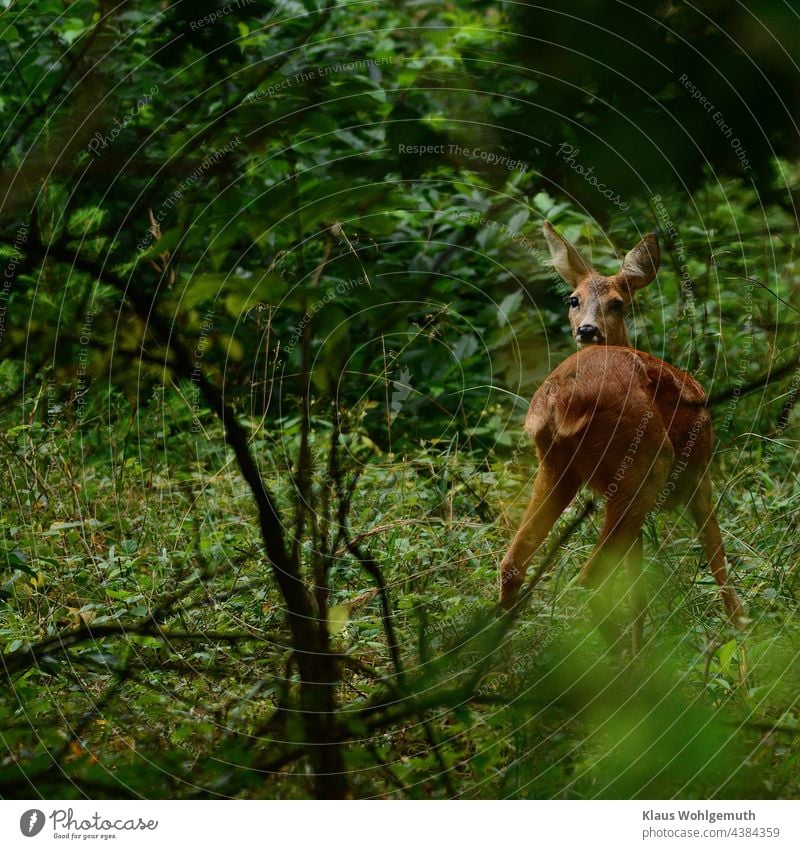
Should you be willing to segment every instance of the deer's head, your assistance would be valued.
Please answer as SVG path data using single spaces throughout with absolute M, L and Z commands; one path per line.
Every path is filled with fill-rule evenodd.
M 580 346 L 592 344 L 628 345 L 625 316 L 635 292 L 646 286 L 655 278 L 660 258 L 658 242 L 655 234 L 650 233 L 625 255 L 620 272 L 611 276 L 603 276 L 595 271 L 569 242 L 561 236 L 545 220 L 543 231 L 548 244 L 554 269 L 573 289 L 568 298 L 569 310 L 568 316 L 574 337 Z

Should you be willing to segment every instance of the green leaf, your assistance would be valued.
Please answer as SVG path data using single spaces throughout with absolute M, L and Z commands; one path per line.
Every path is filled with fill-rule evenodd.
M 164 231 L 158 240 L 154 241 L 146 250 L 137 255 L 137 261 L 147 260 L 157 258 L 166 251 L 170 251 L 174 249 L 183 235 L 183 231 L 176 228 Z M 92 208 L 86 212 L 87 217 L 90 212 L 93 217 L 87 219 L 94 227 L 103 222 L 99 212 L 97 212 Z M 74 222 L 70 222 L 71 229 L 80 231 L 83 219 L 73 215 Z
M 192 309 L 200 304 L 217 296 L 221 291 L 228 275 L 221 273 L 204 273 L 192 277 L 185 286 L 181 300 L 181 307 L 187 310 Z
M 229 314 L 236 317 L 260 303 L 275 303 L 284 296 L 288 288 L 287 282 L 276 273 L 264 270 L 255 271 L 239 271 L 231 273 L 211 272 L 200 274 L 191 278 L 184 288 L 181 303 L 183 309 L 190 310 L 209 300 L 223 298 L 225 307 Z
M 349 620 L 349 610 L 347 605 L 341 604 L 330 608 L 328 612 L 328 630 L 332 637 L 341 634 L 345 629 Z
M 524 208 L 512 216 L 507 225 L 509 229 L 512 233 L 516 233 L 520 231 L 522 227 L 527 221 L 530 215 L 529 209 Z
M 15 548 L 13 549 L 4 549 L 6 565 L 9 569 L 15 569 L 25 573 L 36 578 L 37 572 L 28 563 L 28 557 L 21 549 Z
M 719 650 L 718 656 L 721 672 L 726 675 L 732 659 L 737 649 L 737 643 L 735 639 L 732 639 L 724 644 Z
M 225 297 L 225 307 L 230 315 L 237 317 L 261 303 L 276 303 L 285 295 L 288 289 L 288 285 L 286 281 L 274 272 L 262 271 L 247 277 L 240 275 L 234 275 L 225 286 L 233 290 Z
M 502 327 L 509 323 L 511 317 L 519 308 L 522 302 L 523 294 L 522 290 L 517 290 L 504 298 L 498 307 L 497 318 L 499 326 Z

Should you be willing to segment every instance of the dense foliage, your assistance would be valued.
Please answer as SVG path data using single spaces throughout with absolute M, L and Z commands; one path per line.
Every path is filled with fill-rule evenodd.
M 19 0 L 0 16 L 3 129 L 0 304 L 1 392 L 0 642 L 5 680 L 0 701 L 0 796 L 197 797 L 790 797 L 798 794 L 797 463 L 798 316 L 797 131 L 797 19 L 787 4 L 570 2 L 565 4 L 276 2 L 184 3 Z M 599 522 L 585 495 L 562 520 L 546 558 L 552 567 L 516 619 L 495 617 L 497 566 L 527 499 L 536 461 L 521 426 L 532 390 L 575 347 L 566 327 L 563 286 L 546 263 L 542 219 L 549 218 L 607 274 L 647 229 L 659 232 L 663 257 L 658 280 L 640 295 L 629 325 L 637 346 L 694 373 L 710 393 L 717 438 L 714 477 L 727 552 L 752 623 L 741 633 L 725 622 L 691 527 L 678 515 L 651 516 L 645 532 L 650 609 L 645 652 L 633 662 L 608 654 L 592 626 L 577 573 L 596 540 Z

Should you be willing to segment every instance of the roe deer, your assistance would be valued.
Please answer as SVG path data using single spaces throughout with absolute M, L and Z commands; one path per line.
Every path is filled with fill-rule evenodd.
M 607 277 L 598 274 L 546 221 L 543 226 L 555 271 L 574 288 L 569 298 L 569 322 L 580 349 L 556 368 L 533 395 L 524 428 L 533 439 L 539 463 L 532 496 L 522 522 L 501 565 L 500 601 L 507 608 L 514 605 L 529 561 L 583 484 L 606 499 L 604 523 L 596 547 L 581 572 L 581 584 L 595 590 L 590 605 L 606 642 L 615 643 L 619 635 L 607 612 L 617 567 L 626 562 L 632 587 L 634 611 L 633 652 L 639 651 L 647 600 L 642 580 L 642 526 L 652 508 L 686 506 L 697 527 L 707 561 L 719 587 L 727 614 L 737 626 L 743 622 L 741 603 L 727 579 L 725 555 L 720 530 L 713 508 L 709 467 L 714 436 L 703 389 L 693 377 L 659 359 L 629 347 L 624 317 L 634 293 L 654 280 L 660 258 L 656 234 L 647 235 L 625 257 L 618 274 Z

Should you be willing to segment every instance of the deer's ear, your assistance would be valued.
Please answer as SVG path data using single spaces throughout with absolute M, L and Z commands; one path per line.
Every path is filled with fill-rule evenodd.
M 660 253 L 658 241 L 655 233 L 651 233 L 646 236 L 632 249 L 625 255 L 619 275 L 623 284 L 632 292 L 647 286 L 655 278 L 660 260 Z
M 552 265 L 559 275 L 568 283 L 575 285 L 579 279 L 591 273 L 592 269 L 573 246 L 553 229 L 549 222 L 545 220 L 543 224 L 543 232 L 549 248 Z

